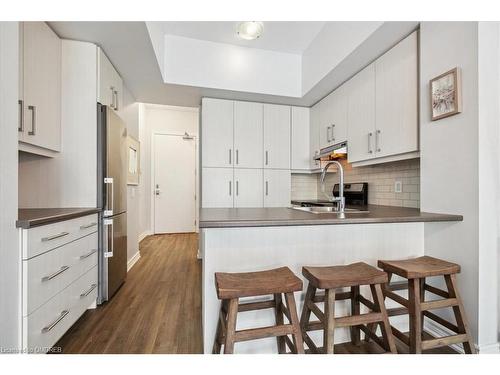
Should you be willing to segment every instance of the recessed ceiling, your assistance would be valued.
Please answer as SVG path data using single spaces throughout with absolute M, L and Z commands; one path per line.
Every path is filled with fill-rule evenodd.
M 197 39 L 230 44 L 247 47 L 299 54 L 303 53 L 321 30 L 326 22 L 314 21 L 305 22 L 299 21 L 290 22 L 288 21 L 270 21 L 264 22 L 264 31 L 261 37 L 255 40 L 244 40 L 238 37 L 236 31 L 240 22 L 236 21 L 214 21 L 192 22 L 194 21 L 172 22 L 160 21 L 158 22 L 147 22 L 160 24 L 164 34 L 180 36 Z

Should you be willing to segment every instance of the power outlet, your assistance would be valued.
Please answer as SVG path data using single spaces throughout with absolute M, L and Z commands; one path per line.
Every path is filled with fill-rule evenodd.
M 401 193 L 402 191 L 402 181 L 395 181 L 394 188 L 395 193 Z

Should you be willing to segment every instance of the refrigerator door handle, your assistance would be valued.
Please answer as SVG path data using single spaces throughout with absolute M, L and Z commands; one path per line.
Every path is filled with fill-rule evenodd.
M 104 211 L 104 216 L 112 216 L 113 214 L 114 202 L 113 204 L 114 198 L 114 193 L 113 178 L 108 177 L 104 177 L 104 184 L 106 184 L 107 199 L 106 204 L 106 208 Z M 111 192 L 109 195 L 109 190 L 111 190 Z
M 113 219 L 105 219 L 103 223 L 107 228 L 108 236 L 107 241 L 108 243 L 108 247 L 104 253 L 104 258 L 108 258 L 113 257 L 114 244 L 113 225 Z

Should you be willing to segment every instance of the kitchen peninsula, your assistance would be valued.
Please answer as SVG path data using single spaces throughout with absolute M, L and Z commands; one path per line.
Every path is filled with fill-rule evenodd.
M 332 213 L 315 214 L 289 208 L 203 208 L 200 212 L 200 249 L 203 259 L 203 315 L 204 353 L 210 353 L 215 334 L 219 305 L 215 291 L 214 272 L 247 272 L 287 266 L 302 278 L 301 269 L 303 265 L 326 265 L 349 264 L 360 260 L 376 266 L 377 259 L 406 258 L 424 255 L 424 222 L 446 222 L 450 226 L 464 219 L 459 215 L 428 213 L 410 208 L 369 205 L 366 212 L 346 213 L 342 214 Z M 274 324 L 274 313 L 270 310 L 238 314 L 237 329 Z M 235 348 L 235 353 L 263 353 L 276 351 L 274 338 L 250 342 L 238 343 Z M 347 331 L 339 330 L 335 342 L 347 341 Z M 347 306 L 338 301 L 337 314 L 347 315 Z M 299 310 L 302 306 L 303 296 L 296 296 Z M 316 334 L 312 339 L 319 339 L 320 331 Z

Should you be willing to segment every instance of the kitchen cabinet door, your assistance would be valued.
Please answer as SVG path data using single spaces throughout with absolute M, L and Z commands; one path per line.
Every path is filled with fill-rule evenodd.
M 254 169 L 234 168 L 234 208 L 243 207 L 263 207 L 263 186 L 262 182 L 263 178 L 263 169 Z
M 291 121 L 291 109 L 289 106 L 266 104 L 264 104 L 264 168 L 281 169 L 290 169 L 290 143 Z
M 120 109 L 122 104 L 123 87 L 123 83 L 121 78 L 112 64 L 101 48 L 99 48 L 98 51 L 98 102 L 102 104 L 110 107 L 116 110 Z
M 264 170 L 264 207 L 289 207 L 291 204 L 291 174 L 289 170 L 268 170 Z
M 318 108 L 319 136 L 319 148 L 321 149 L 329 146 L 330 142 L 330 129 L 331 117 L 330 119 L 331 109 L 330 107 L 331 97 L 327 96 L 318 103 L 317 104 Z
M 234 105 L 234 166 L 238 168 L 262 168 L 263 164 L 263 103 L 242 102 L 236 101 Z
M 291 162 L 291 169 L 295 171 L 308 171 L 311 169 L 310 134 L 310 112 L 309 108 L 303 107 L 291 107 L 291 150 L 290 154 Z
M 202 187 L 202 207 L 207 208 L 232 208 L 233 206 L 234 191 L 233 176 L 233 168 L 202 168 L 202 179 L 201 183 Z
M 367 160 L 374 157 L 375 127 L 375 65 L 373 63 L 352 78 L 349 84 L 348 97 L 348 163 Z
M 348 105 L 348 97 L 347 97 L 349 86 L 349 82 L 348 82 L 335 90 L 331 95 L 331 121 L 329 133 L 329 145 L 332 145 L 347 141 L 348 115 L 347 117 Z
M 204 98 L 202 102 L 202 121 L 201 126 L 202 158 L 201 162 L 203 167 L 233 167 L 235 158 L 233 148 L 233 109 L 234 101 Z
M 375 62 L 376 91 L 376 129 L 374 150 L 376 157 L 395 155 L 418 150 L 418 109 L 417 71 L 418 67 L 417 44 L 417 33 L 416 31 L 386 53 Z
M 315 170 L 320 168 L 320 162 L 313 158 L 319 154 L 320 147 L 319 122 L 319 108 L 318 104 L 310 108 L 310 166 L 311 170 Z
M 61 50 L 62 46 L 61 41 L 45 22 L 23 22 L 23 39 L 22 43 L 23 53 L 23 96 L 22 100 L 23 122 L 20 138 L 22 142 L 35 146 L 54 151 L 60 151 L 61 145 Z

